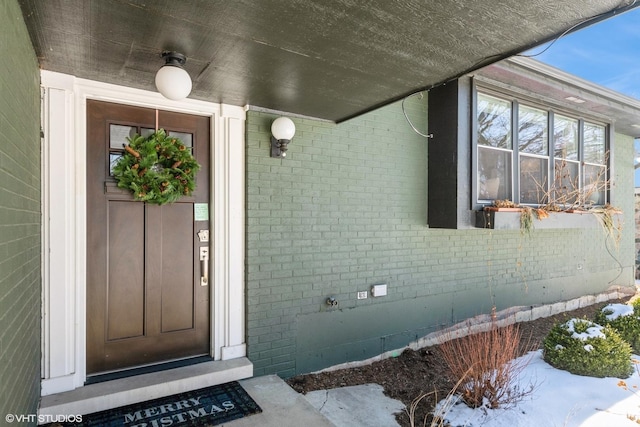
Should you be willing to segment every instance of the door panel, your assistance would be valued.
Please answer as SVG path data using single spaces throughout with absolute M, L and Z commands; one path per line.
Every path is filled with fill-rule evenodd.
M 136 337 L 144 335 L 144 264 L 140 254 L 144 254 L 144 204 L 119 201 L 108 201 L 108 226 L 109 232 L 107 294 L 107 334 L 108 340 Z M 120 232 L 126 227 L 127 233 Z
M 167 249 L 160 254 L 162 274 L 161 301 L 161 332 L 168 332 L 177 331 L 193 327 L 193 307 L 194 303 L 191 280 L 194 275 L 193 266 L 194 254 L 192 250 L 186 251 L 177 248 L 193 248 L 191 240 L 194 232 L 193 227 L 179 219 L 193 215 L 193 208 L 185 203 L 184 205 L 176 206 L 176 210 L 164 210 L 163 223 L 171 225 L 162 232 L 163 242 L 162 247 Z M 182 268 L 175 268 L 176 264 Z
M 209 221 L 194 221 L 194 203 L 208 203 L 210 118 L 162 111 L 157 113 L 158 127 L 179 138 L 189 146 L 201 167 L 196 178 L 196 189 L 192 196 L 182 198 L 172 204 L 158 206 L 135 201 L 129 192 L 118 188 L 110 174 L 111 168 L 122 152 L 123 141 L 134 133 L 149 134 L 156 128 L 156 110 L 89 100 L 87 106 L 87 373 L 92 374 L 180 358 L 208 354 L 210 347 L 209 287 L 199 284 L 202 266 L 198 258 L 199 247 L 208 245 L 197 238 L 198 230 L 209 229 Z

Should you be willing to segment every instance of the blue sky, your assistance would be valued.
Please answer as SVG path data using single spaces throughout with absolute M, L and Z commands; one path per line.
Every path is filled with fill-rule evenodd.
M 640 7 L 631 11 L 618 15 L 565 36 L 556 41 L 549 49 L 534 58 L 585 79 L 638 99 L 640 99 Z M 534 54 L 542 51 L 548 44 L 531 50 L 525 54 Z
M 640 100 L 640 7 L 628 12 L 618 15 L 565 36 L 556 41 L 545 51 L 549 44 L 543 45 L 524 54 L 531 55 L 542 52 L 534 58 L 572 74 Z M 640 169 L 636 169 L 635 178 L 635 186 L 640 188 Z M 640 153 L 640 140 L 635 141 L 636 152 Z

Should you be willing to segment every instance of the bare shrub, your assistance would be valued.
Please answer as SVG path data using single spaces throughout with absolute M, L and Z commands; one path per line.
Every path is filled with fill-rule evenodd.
M 440 345 L 440 351 L 448 367 L 450 375 L 454 381 L 459 381 L 458 391 L 465 403 L 472 408 L 477 408 L 484 405 L 494 409 L 499 407 L 504 408 L 512 407 L 533 392 L 536 384 L 530 384 L 524 388 L 519 387 L 518 377 L 530 361 L 530 357 L 517 359 L 522 353 L 534 349 L 528 343 L 520 351 L 521 335 L 518 325 L 513 324 L 499 328 L 493 318 L 489 331 L 472 334 L 459 338 L 454 338 L 452 334 L 445 334 Z

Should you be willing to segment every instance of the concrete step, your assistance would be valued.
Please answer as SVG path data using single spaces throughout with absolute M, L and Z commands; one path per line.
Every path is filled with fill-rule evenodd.
M 40 403 L 39 414 L 44 415 L 82 415 L 167 396 L 182 392 L 252 377 L 253 373 L 253 364 L 246 358 L 239 358 L 222 361 L 212 361 L 158 372 L 139 375 L 85 386 L 72 391 L 43 396 Z

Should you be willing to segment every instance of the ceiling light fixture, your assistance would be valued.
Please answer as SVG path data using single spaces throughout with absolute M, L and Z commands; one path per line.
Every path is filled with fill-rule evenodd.
M 280 117 L 273 121 L 271 128 L 272 137 L 271 138 L 271 157 L 283 158 L 286 157 L 287 146 L 295 134 L 295 125 L 293 121 L 287 117 Z
M 155 78 L 156 89 L 166 98 L 173 100 L 181 100 L 185 98 L 190 94 L 192 87 L 192 82 L 189 75 L 183 66 L 186 62 L 186 56 L 176 52 L 164 51 L 161 56 L 165 59 L 165 63 L 158 71 Z

